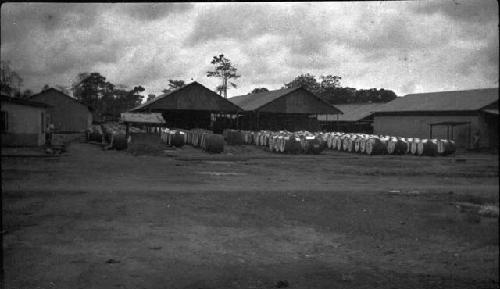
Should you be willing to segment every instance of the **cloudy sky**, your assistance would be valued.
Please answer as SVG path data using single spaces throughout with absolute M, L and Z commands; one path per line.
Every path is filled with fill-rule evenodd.
M 1 59 L 10 61 L 11 67 L 19 73 L 24 80 L 23 89 L 31 89 L 38 93 L 44 84 L 69 86 L 79 72 L 99 72 L 113 83 L 131 86 L 141 85 L 146 88 L 146 93 L 160 94 L 162 89 L 167 88 L 169 79 L 196 80 L 212 90 L 219 84 L 219 80 L 205 77 L 212 57 L 222 53 L 232 61 L 242 76 L 236 82 L 239 88 L 228 90 L 229 97 L 244 94 L 259 86 L 276 90 L 299 74 L 310 73 L 318 76 L 329 74 L 342 76 L 341 86 L 360 88 L 384 88 L 393 90 L 399 95 L 430 91 L 498 87 L 499 69 L 498 6 L 495 0 L 474 1 L 466 0 L 439 1 L 392 2 L 246 3 L 189 3 L 141 4 L 133 3 L 103 4 L 9 3 L 1 5 Z

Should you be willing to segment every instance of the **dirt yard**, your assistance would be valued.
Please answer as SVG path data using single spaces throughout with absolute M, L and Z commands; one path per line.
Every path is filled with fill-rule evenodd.
M 317 156 L 292 156 L 269 153 L 252 146 L 228 147 L 223 155 L 210 155 L 188 146 L 156 156 L 134 155 L 121 151 L 104 151 L 95 145 L 74 143 L 63 156 L 50 158 L 2 157 L 2 195 L 4 288 L 22 289 L 27 288 L 179 288 L 183 289 L 268 288 L 499 288 L 498 189 L 498 155 L 478 154 L 460 154 L 451 157 L 369 156 L 329 151 Z

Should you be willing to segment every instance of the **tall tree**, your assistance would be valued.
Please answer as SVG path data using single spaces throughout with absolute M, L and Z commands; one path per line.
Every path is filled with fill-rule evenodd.
M 22 94 L 20 92 L 23 81 L 19 74 L 12 69 L 9 61 L 3 61 L 3 59 L 0 63 L 0 84 L 1 88 L 0 89 L 2 94 L 5 94 L 11 96 L 18 96 Z
M 224 98 L 227 98 L 227 94 L 228 84 L 229 84 L 235 88 L 238 86 L 234 83 L 228 81 L 231 79 L 236 79 L 240 77 L 237 73 L 237 68 L 232 65 L 231 61 L 222 54 L 218 56 L 214 56 L 211 62 L 211 64 L 215 66 L 213 71 L 207 71 L 207 77 L 216 77 L 221 78 L 222 84 L 217 89 L 223 93 Z
M 215 91 L 216 89 L 216 93 L 217 91 L 219 95 L 222 96 L 224 92 L 224 86 L 222 85 L 218 85 L 217 87 L 216 85 Z
M 106 78 L 99 73 L 94 72 L 92 73 L 82 73 L 78 74 L 76 81 L 73 83 L 72 88 L 74 97 L 80 101 L 93 109 L 96 113 L 101 114 L 105 111 L 106 103 L 110 103 L 109 98 L 112 98 L 112 93 L 114 89 L 114 85 L 111 83 L 106 81 Z M 100 100 L 104 98 L 104 102 Z

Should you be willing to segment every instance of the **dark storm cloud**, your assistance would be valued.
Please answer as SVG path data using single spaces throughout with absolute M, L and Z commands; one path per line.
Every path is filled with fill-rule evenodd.
M 483 45 L 476 48 L 474 52 L 469 54 L 465 57 L 459 60 L 454 67 L 457 72 L 465 76 L 469 76 L 476 71 L 480 71 L 483 76 L 489 80 L 494 81 L 498 81 L 499 59 L 499 47 L 498 38 L 490 37 L 487 42 Z
M 439 13 L 455 20 L 462 22 L 470 22 L 474 23 L 481 22 L 490 21 L 498 19 L 498 5 L 496 1 L 476 0 L 477 1 L 466 0 L 449 0 L 445 1 L 423 1 L 418 3 L 419 5 L 415 6 L 414 11 L 418 13 L 427 14 L 432 14 Z
M 105 6 L 102 4 L 95 4 L 91 5 L 85 4 L 55 3 L 6 3 L 1 6 L 1 36 L 2 44 L 21 39 L 28 36 L 29 32 L 34 28 L 40 28 L 46 31 L 56 31 L 60 29 L 71 27 L 82 28 L 91 28 L 95 23 L 100 11 Z
M 281 41 L 295 53 L 306 54 L 319 52 L 329 40 L 333 33 L 324 28 L 328 25 L 328 19 L 323 19 L 315 18 L 309 15 L 308 9 L 300 9 L 288 10 L 278 7 L 266 5 L 242 4 L 236 5 L 225 5 L 202 11 L 196 20 L 192 31 L 186 40 L 184 44 L 188 46 L 194 46 L 208 42 L 223 39 L 232 39 L 240 41 L 245 41 L 247 45 L 251 45 L 251 40 L 262 35 L 276 35 L 282 37 Z
M 160 19 L 165 17 L 171 14 L 180 13 L 192 9 L 193 5 L 189 3 L 141 3 L 139 4 L 125 4 L 121 6 L 121 10 L 126 14 L 138 20 L 145 21 L 150 21 Z

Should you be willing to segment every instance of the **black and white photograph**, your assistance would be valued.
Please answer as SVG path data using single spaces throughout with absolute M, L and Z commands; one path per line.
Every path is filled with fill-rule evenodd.
M 494 0 L 424 0 L 418 1 L 213 2 L 2 2 L 0 43 L 1 73 L 1 235 L 2 243 L 0 287 L 7 289 L 344 289 L 499 289 L 499 157 L 498 153 L 499 45 L 499 2 Z

